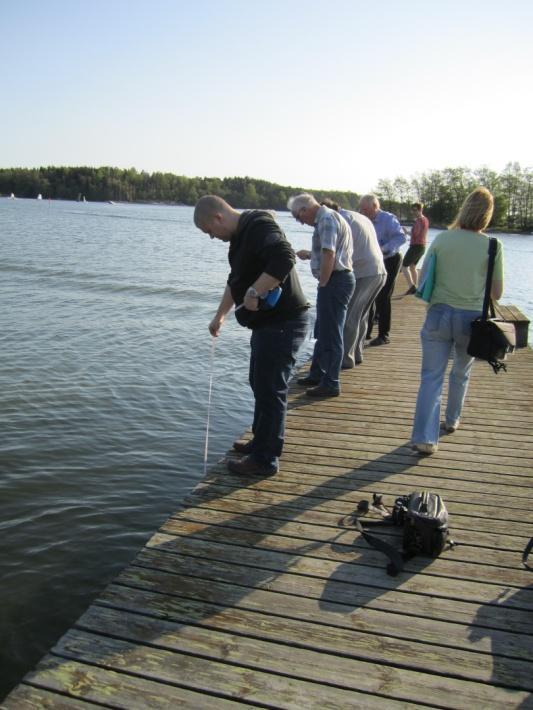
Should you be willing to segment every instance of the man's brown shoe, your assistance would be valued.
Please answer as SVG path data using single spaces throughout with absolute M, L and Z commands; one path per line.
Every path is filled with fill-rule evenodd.
M 232 447 L 236 452 L 246 454 L 250 454 L 253 449 L 253 440 L 251 440 L 246 442 L 236 441 L 233 443 Z
M 256 461 L 251 454 L 239 460 L 228 460 L 227 467 L 230 472 L 240 475 L 251 476 L 271 476 L 277 473 L 278 469 L 276 465 L 269 465 Z
M 320 385 L 306 390 L 306 395 L 310 397 L 318 397 L 323 398 L 332 397 L 336 397 L 340 395 L 340 391 L 339 390 Z
M 379 346 L 390 343 L 390 340 L 388 336 L 384 335 L 385 336 L 378 336 L 372 340 L 370 341 L 369 345 L 372 346 Z
M 302 377 L 297 379 L 296 381 L 298 385 L 306 386 L 317 385 L 319 384 L 319 380 L 317 380 L 309 375 L 308 376 Z

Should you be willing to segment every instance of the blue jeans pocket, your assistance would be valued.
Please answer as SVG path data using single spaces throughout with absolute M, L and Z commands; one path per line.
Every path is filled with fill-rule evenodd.
M 434 334 L 441 329 L 444 313 L 443 309 L 438 306 L 431 306 L 428 310 L 424 324 L 422 330 L 428 335 Z
M 427 339 L 432 340 L 444 341 L 452 339 L 453 335 L 453 327 L 452 320 L 453 308 L 445 304 L 438 304 L 429 308 L 424 325 L 421 332 L 421 336 Z

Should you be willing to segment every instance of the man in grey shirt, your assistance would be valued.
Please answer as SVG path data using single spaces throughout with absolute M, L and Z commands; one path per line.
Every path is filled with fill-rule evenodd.
M 344 330 L 344 354 L 342 364 L 342 369 L 349 369 L 363 362 L 363 347 L 368 325 L 368 317 L 370 309 L 376 297 L 381 290 L 387 278 L 387 272 L 375 229 L 370 219 L 359 213 L 340 208 L 339 213 L 348 223 L 351 229 L 353 244 L 353 258 L 352 262 L 356 285 L 348 306 Z

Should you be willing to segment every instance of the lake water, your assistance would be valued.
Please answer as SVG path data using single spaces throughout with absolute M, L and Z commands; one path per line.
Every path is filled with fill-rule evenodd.
M 200 233 L 192 226 L 192 208 L 0 199 L 0 432 L 0 570 L 0 699 L 81 614 L 98 592 L 119 572 L 203 475 L 205 434 L 212 342 L 206 327 L 218 305 L 227 273 L 227 246 Z M 213 389 L 208 465 L 217 460 L 251 421 L 252 403 L 247 383 L 249 330 L 241 329 L 230 315 L 214 350 Z M 505 234 L 506 290 L 504 299 L 532 316 L 533 238 Z M 311 231 L 285 213 L 277 216 L 295 249 L 309 248 Z M 310 302 L 315 300 L 315 282 L 304 262 L 297 267 Z M 299 357 L 302 363 L 311 353 L 312 341 L 308 340 Z

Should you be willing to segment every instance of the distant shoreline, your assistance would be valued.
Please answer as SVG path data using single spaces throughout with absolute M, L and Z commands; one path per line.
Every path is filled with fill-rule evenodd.
M 38 168 L 0 168 L 0 193 L 31 198 L 55 196 L 75 200 L 123 202 L 145 204 L 180 204 L 193 206 L 202 195 L 216 194 L 237 209 L 266 209 L 285 210 L 290 196 L 305 192 L 311 192 L 319 202 L 327 197 L 350 211 L 358 209 L 361 195 L 353 191 L 299 187 L 295 185 L 283 185 L 248 176 L 220 177 L 189 177 L 167 172 L 149 172 L 106 166 L 42 166 Z M 374 189 L 384 209 L 411 221 L 413 199 L 425 203 L 425 213 L 432 225 L 451 223 L 468 193 L 477 185 L 489 181 L 495 204 L 493 224 L 516 233 L 533 234 L 533 204 L 530 198 L 531 168 L 521 169 L 518 163 L 509 163 L 501 174 L 483 169 L 475 170 L 463 167 L 449 168 L 419 175 L 414 179 L 380 180 Z
M 90 201 L 88 200 L 71 200 L 63 198 L 50 198 L 44 197 L 38 201 L 47 202 L 53 202 L 57 201 L 84 204 L 110 204 L 111 206 L 124 205 L 141 205 L 164 206 L 170 206 L 191 207 L 194 205 L 188 205 L 182 202 L 137 200 L 135 201 L 122 201 L 118 200 L 114 201 L 106 200 L 101 201 L 95 200 Z M 491 227 L 484 231 L 488 233 L 515 234 L 522 236 L 533 236 L 533 232 L 529 231 L 523 231 L 501 227 Z M 37 201 L 37 198 L 25 197 L 11 197 L 8 194 L 0 195 L 0 199 L 13 200 L 28 200 Z M 434 229 L 444 231 L 448 230 L 448 225 L 430 224 L 430 229 Z M 401 225 L 406 228 L 413 226 L 413 221 L 407 220 L 400 220 Z M 274 210 L 277 212 L 288 210 Z

